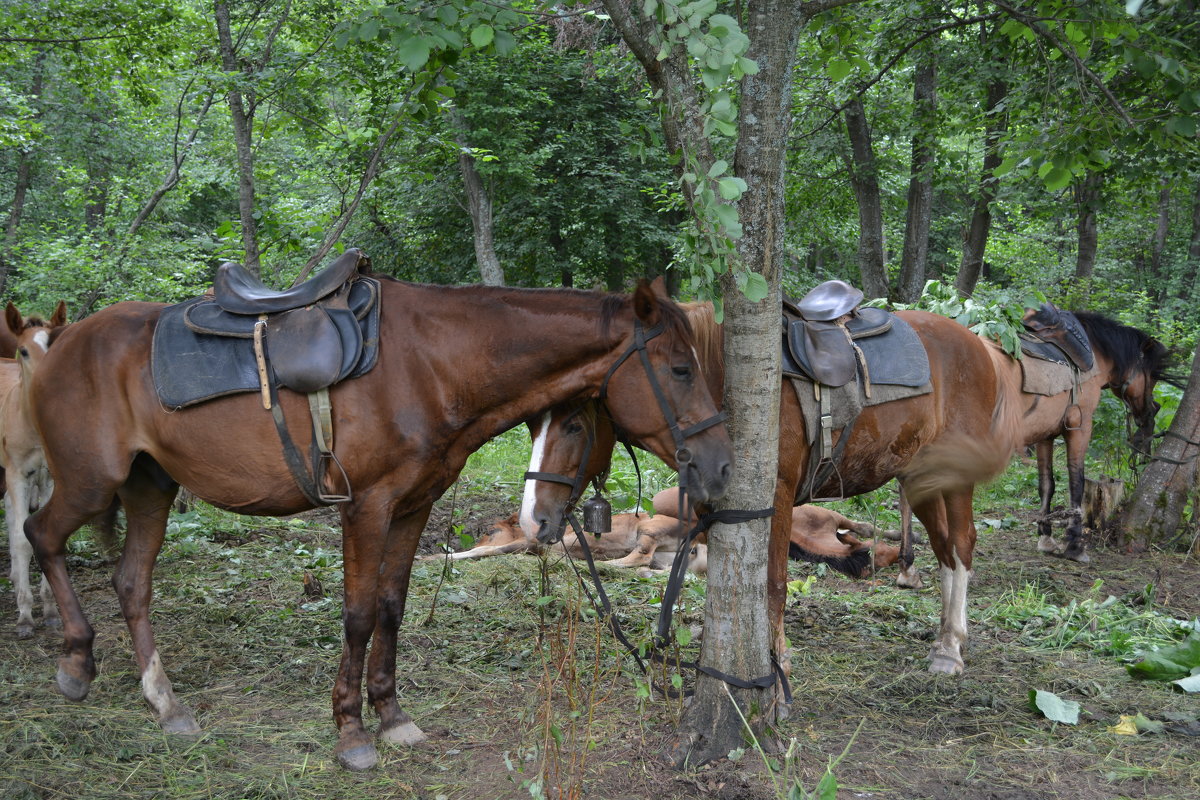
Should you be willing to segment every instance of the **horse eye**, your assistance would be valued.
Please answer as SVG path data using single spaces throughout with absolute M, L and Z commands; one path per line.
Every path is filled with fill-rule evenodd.
M 573 421 L 568 423 L 565 430 L 569 434 L 574 435 L 582 432 L 583 428 L 581 423 L 577 421 Z
M 18 354 L 23 358 L 29 358 L 29 353 L 28 349 L 24 347 L 20 347 L 18 350 Z
M 672 367 L 672 376 L 679 379 L 686 379 L 691 378 L 692 372 L 690 365 L 678 365 Z

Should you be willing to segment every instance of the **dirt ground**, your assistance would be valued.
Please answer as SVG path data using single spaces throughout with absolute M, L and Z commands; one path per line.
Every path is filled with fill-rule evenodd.
M 1134 617 L 1200 618 L 1200 575 L 1195 558 L 1173 553 L 1127 554 L 1097 547 L 1087 566 L 1036 554 L 1027 518 L 1011 530 L 982 530 L 970 600 L 971 639 L 963 677 L 932 676 L 924 660 L 938 621 L 936 574 L 927 547 L 917 553 L 929 587 L 916 594 L 894 588 L 892 573 L 859 583 L 797 563 L 794 578 L 816 577 L 788 606 L 786 631 L 793 645 L 792 712 L 776 731 L 785 751 L 768 755 L 773 771 L 751 745 L 717 763 L 681 773 L 660 759 L 681 710 L 677 702 L 640 696 L 637 670 L 587 611 L 572 613 L 572 577 L 566 568 L 523 555 L 459 565 L 448 575 L 436 559 L 417 566 L 400 645 L 400 699 L 431 739 L 414 749 L 382 746 L 380 768 L 362 775 L 345 774 L 333 761 L 329 696 L 340 653 L 340 538 L 322 514 L 261 528 L 252 520 L 192 516 L 174 524 L 157 569 L 154 620 L 160 650 L 180 698 L 194 708 L 205 734 L 189 740 L 163 736 L 142 699 L 127 634 L 108 581 L 112 567 L 81 546 L 71 560 L 72 577 L 95 628 L 99 677 L 83 703 L 67 703 L 52 684 L 59 632 L 41 629 L 32 640 L 18 641 L 11 631 L 16 611 L 10 589 L 0 593 L 0 798 L 512 798 L 573 796 L 609 800 L 660 797 L 726 800 L 807 797 L 788 793 L 793 782 L 812 792 L 831 764 L 839 798 L 957 798 L 985 800 L 1200 797 L 1199 698 L 1128 678 L 1122 660 L 1080 640 L 1103 638 L 1103 618 L 1079 602 L 1111 596 Z M 628 627 L 648 626 L 662 581 L 616 577 L 608 583 Z M 1083 707 L 1078 726 L 1051 722 L 1028 707 L 1032 689 L 1050 691 Z M 1122 715 L 1138 714 L 1166 723 L 1163 733 L 1128 736 L 1113 732 Z M 469 534 L 507 511 L 484 503 L 457 517 Z M 702 586 L 691 583 L 678 618 L 686 627 L 702 620 Z M 430 552 L 445 538 L 451 512 L 443 504 L 432 519 L 422 548 Z M 322 584 L 319 595 L 302 591 L 305 572 Z M 1091 624 L 1073 627 L 1062 620 L 1092 612 Z M 540 765 L 548 766 L 549 784 L 534 784 Z

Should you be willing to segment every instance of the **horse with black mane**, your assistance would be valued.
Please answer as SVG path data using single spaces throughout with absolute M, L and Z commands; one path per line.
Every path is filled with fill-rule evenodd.
M 378 347 L 373 368 L 329 387 L 324 412 L 338 438 L 323 459 L 341 465 L 333 477 L 347 497 L 340 505 L 344 560 L 344 646 L 331 701 L 339 736 L 334 753 L 344 768 L 361 771 L 378 763 L 376 747 L 362 720 L 362 683 L 380 719 L 379 739 L 410 744 L 426 738 L 396 698 L 396 636 L 404 611 L 414 554 L 434 501 L 453 483 L 470 454 L 492 437 L 568 399 L 604 395 L 613 420 L 662 457 L 681 447 L 672 422 L 694 430 L 685 440 L 693 455 L 689 484 L 706 500 L 722 496 L 732 468 L 730 443 L 699 370 L 688 320 L 658 283 L 640 285 L 631 296 L 567 290 L 431 286 L 378 278 Z M 250 317 L 242 343 L 262 372 L 262 393 L 252 384 L 192 405 L 165 405 L 152 359 L 156 329 L 169 314 L 161 303 L 120 302 L 68 327 L 35 374 L 32 387 L 34 413 L 56 489 L 49 501 L 25 526 L 62 613 L 64 638 L 56 684 L 70 700 L 84 699 L 96 674 L 91 629 L 67 575 L 66 540 L 81 524 L 119 497 L 127 512 L 129 532 L 112 581 L 129 628 L 144 693 L 165 732 L 198 732 L 193 712 L 176 697 L 153 638 L 149 616 L 152 568 L 162 545 L 169 510 L 179 484 L 213 505 L 248 515 L 283 515 L 315 506 L 285 454 L 273 418 L 278 413 L 300 452 L 319 449 L 318 405 L 277 382 L 273 359 L 291 342 L 270 332 L 291 328 L 266 312 L 310 311 L 333 297 L 337 318 L 367 262 L 356 250 L 302 286 L 317 287 L 275 293 L 261 285 L 227 283 L 216 316 L 235 308 Z M 186 355 L 155 350 L 154 358 L 172 362 Z M 311 379 L 305 393 L 319 396 L 321 380 Z

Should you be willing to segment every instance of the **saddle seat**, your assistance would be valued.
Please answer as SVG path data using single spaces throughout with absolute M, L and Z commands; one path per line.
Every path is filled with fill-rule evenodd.
M 1032 342 L 1022 336 L 1022 350 L 1028 354 L 1047 360 L 1064 362 L 1060 355 L 1064 355 L 1069 362 L 1082 372 L 1090 371 L 1094 364 L 1094 356 L 1088 337 L 1074 314 L 1060 309 L 1048 302 L 1036 309 L 1026 309 L 1021 321 L 1026 330 L 1041 342 Z M 1043 343 L 1050 347 L 1038 346 Z
M 213 284 L 214 301 L 223 309 L 233 314 L 250 315 L 275 314 L 312 305 L 334 293 L 356 277 L 362 269 L 370 265 L 369 258 L 359 249 L 351 248 L 318 273 L 302 283 L 283 290 L 273 289 L 265 285 L 241 265 L 233 262 L 226 262 L 218 268 Z
M 838 388 L 855 379 L 861 355 L 853 340 L 883 334 L 891 328 L 892 318 L 883 309 L 859 308 L 864 292 L 840 280 L 830 280 L 815 287 L 796 303 L 784 303 L 786 353 L 790 350 L 798 365 L 818 383 Z

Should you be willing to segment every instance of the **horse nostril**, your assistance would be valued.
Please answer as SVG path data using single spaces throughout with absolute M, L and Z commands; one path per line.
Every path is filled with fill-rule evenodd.
M 720 476 L 722 480 L 727 483 L 731 479 L 733 468 L 731 462 L 724 462 L 720 468 Z

